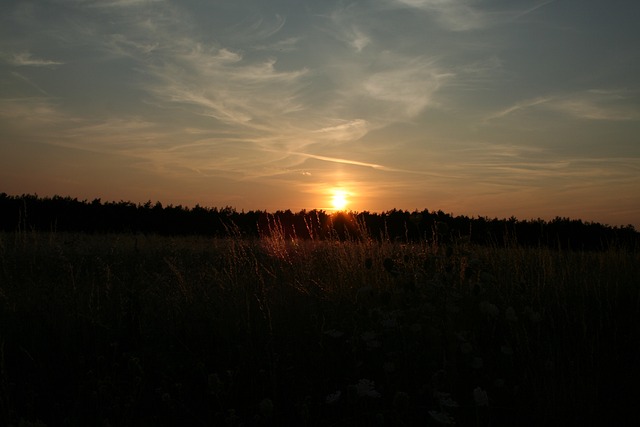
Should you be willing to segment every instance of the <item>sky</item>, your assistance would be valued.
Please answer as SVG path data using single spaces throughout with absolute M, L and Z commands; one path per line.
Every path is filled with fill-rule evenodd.
M 613 225 L 640 224 L 640 3 L 626 0 L 361 0 L 3 0 L 0 6 L 0 192 L 142 203 L 149 201 L 186 206 L 233 207 L 239 210 L 349 209 L 354 211 L 439 210 L 456 215 L 527 219 L 567 217 Z

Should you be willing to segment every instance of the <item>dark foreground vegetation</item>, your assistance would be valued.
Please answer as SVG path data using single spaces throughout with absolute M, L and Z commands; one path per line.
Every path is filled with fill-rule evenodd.
M 227 236 L 231 228 L 244 237 L 258 237 L 267 235 L 274 231 L 288 238 L 309 239 L 339 239 L 368 238 L 380 241 L 397 239 L 406 242 L 419 242 L 433 239 L 436 233 L 441 238 L 465 238 L 471 243 L 483 245 L 497 245 L 516 244 L 529 247 L 544 247 L 580 250 L 603 250 L 612 247 L 631 249 L 640 249 L 640 233 L 631 225 L 616 227 L 574 219 L 558 217 L 550 221 L 540 219 L 534 220 L 502 219 L 482 217 L 455 216 L 439 211 L 414 211 L 392 210 L 384 213 L 356 212 L 337 215 L 318 210 L 294 212 L 288 210 L 271 213 L 264 211 L 237 212 L 232 206 L 223 208 L 164 206 L 160 203 L 102 202 L 99 198 L 91 201 L 59 196 L 41 198 L 35 195 L 11 196 L 0 192 L 0 230 L 48 231 L 94 233 L 149 233 L 170 236 Z
M 464 239 L 447 238 L 415 243 L 381 239 L 293 239 L 274 229 L 261 238 L 242 238 L 238 230 L 225 237 L 182 237 L 133 234 L 92 234 L 22 231 L 0 232 L 0 426 L 368 426 L 459 425 L 464 426 L 627 425 L 636 418 L 640 373 L 640 253 L 614 247 L 601 251 L 572 251 L 540 247 L 475 245 Z
M 529 222 L 452 217 L 443 213 L 391 211 L 385 214 L 328 214 L 324 212 L 239 213 L 231 209 L 180 208 L 122 203 L 80 202 L 74 199 L 0 196 L 0 216 L 5 231 L 0 231 L 0 426 L 439 426 L 629 425 L 638 418 L 636 407 L 640 397 L 640 252 L 634 227 L 615 228 L 567 220 Z M 537 229 L 521 238 L 517 231 Z

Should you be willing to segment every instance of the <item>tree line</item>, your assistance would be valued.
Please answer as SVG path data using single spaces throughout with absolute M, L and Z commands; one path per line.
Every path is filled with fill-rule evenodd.
M 62 196 L 44 197 L 29 195 L 12 196 L 0 192 L 0 230 L 21 232 L 36 231 L 99 233 L 136 233 L 170 235 L 199 235 L 225 237 L 231 235 L 247 238 L 274 235 L 286 238 L 317 239 L 358 239 L 365 238 L 403 242 L 426 241 L 444 243 L 463 240 L 478 244 L 540 246 L 565 249 L 588 250 L 603 250 L 613 246 L 635 250 L 640 249 L 640 233 L 631 225 L 619 227 L 561 217 L 548 221 L 541 219 L 527 220 L 456 216 L 440 211 L 410 211 L 394 209 L 383 213 L 361 212 L 344 212 L 332 213 L 322 210 L 300 211 L 282 210 L 271 212 L 257 210 L 238 212 L 234 207 L 212 208 L 197 205 L 191 208 L 180 205 L 163 206 L 161 202 L 132 203 L 128 201 L 106 202 L 96 199 L 91 201 Z

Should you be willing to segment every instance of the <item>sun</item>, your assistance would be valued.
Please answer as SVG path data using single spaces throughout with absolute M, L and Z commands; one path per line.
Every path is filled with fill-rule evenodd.
M 348 198 L 347 200 L 348 193 L 343 190 L 335 189 L 332 193 L 331 203 L 332 207 L 335 211 L 344 210 L 348 205 Z

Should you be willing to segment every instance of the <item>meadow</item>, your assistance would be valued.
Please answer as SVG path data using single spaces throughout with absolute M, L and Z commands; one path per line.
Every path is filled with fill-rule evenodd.
M 577 251 L 507 245 L 475 245 L 464 239 L 431 239 L 415 243 L 371 238 L 303 240 L 275 232 L 261 238 L 243 238 L 231 228 L 227 237 L 166 237 L 138 234 L 91 234 L 52 232 L 5 232 L 0 234 L 0 425 L 27 426 L 88 425 L 111 426 L 388 426 L 443 425 L 479 426 L 520 425 L 622 425 L 637 417 L 636 405 L 640 396 L 640 253 L 631 250 Z

